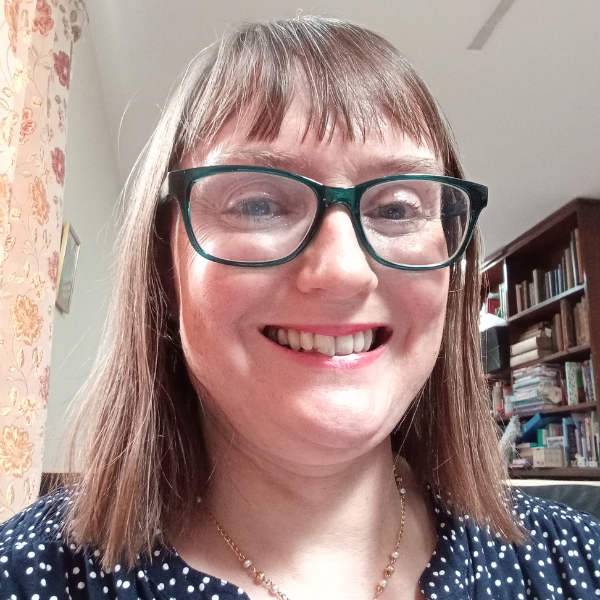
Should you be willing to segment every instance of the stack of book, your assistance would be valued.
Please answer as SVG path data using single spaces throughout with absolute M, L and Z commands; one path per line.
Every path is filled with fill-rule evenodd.
M 542 364 L 519 369 L 513 371 L 514 383 L 513 382 L 512 409 L 515 414 L 538 411 L 561 404 L 563 395 L 560 385 L 561 379 L 560 366 Z
M 510 347 L 510 366 L 515 367 L 524 363 L 542 358 L 555 352 L 555 346 L 552 328 L 549 323 L 538 323 L 529 328 L 519 337 L 519 341 Z
M 584 276 L 579 239 L 579 232 L 577 228 L 571 233 L 569 245 L 562 254 L 561 260 L 555 269 L 547 271 L 540 269 L 533 269 L 531 277 L 515 285 L 515 292 L 517 312 L 520 312 L 538 304 L 584 282 Z

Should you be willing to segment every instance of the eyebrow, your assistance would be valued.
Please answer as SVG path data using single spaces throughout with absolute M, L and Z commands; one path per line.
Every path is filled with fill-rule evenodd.
M 400 157 L 376 157 L 366 161 L 360 168 L 360 172 L 372 178 L 374 174 L 384 175 L 403 174 L 419 174 L 444 175 L 443 169 L 437 161 L 431 158 L 420 157 L 412 155 L 407 155 Z
M 312 173 L 319 170 L 305 155 L 295 152 L 285 152 L 252 148 L 242 148 L 222 151 L 217 150 L 212 152 L 207 156 L 205 164 L 210 166 L 244 164 L 267 167 L 301 174 Z M 356 167 L 353 179 L 356 179 L 356 184 L 379 177 L 400 174 L 421 174 L 444 175 L 443 169 L 437 161 L 431 158 L 410 155 L 400 157 L 392 156 L 372 157 Z
M 209 166 L 225 165 L 246 164 L 266 167 L 295 172 L 297 170 L 307 171 L 310 167 L 309 162 L 303 155 L 294 152 L 288 153 L 276 151 L 252 148 L 237 149 L 222 151 L 217 151 L 208 155 L 205 164 Z

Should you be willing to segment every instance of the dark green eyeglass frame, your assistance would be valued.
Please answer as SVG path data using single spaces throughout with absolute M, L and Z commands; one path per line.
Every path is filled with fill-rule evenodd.
M 362 248 L 378 263 L 396 269 L 410 271 L 424 271 L 444 268 L 457 262 L 464 253 L 472 237 L 477 220 L 482 209 L 487 205 L 488 191 L 486 186 L 456 178 L 444 176 L 421 174 L 396 175 L 370 180 L 353 187 L 346 188 L 330 187 L 308 178 L 286 171 L 265 167 L 242 165 L 215 166 L 199 167 L 168 172 L 160 192 L 161 202 L 167 202 L 172 198 L 176 199 L 180 207 L 188 238 L 195 251 L 207 260 L 227 265 L 246 267 L 265 267 L 281 265 L 296 258 L 310 242 L 319 229 L 327 209 L 332 206 L 339 205 L 346 207 L 350 215 L 355 233 Z M 199 245 L 193 232 L 190 215 L 190 195 L 192 186 L 200 179 L 216 173 L 251 172 L 271 174 L 297 181 L 306 185 L 314 191 L 317 198 L 317 209 L 314 220 L 303 241 L 295 251 L 284 258 L 262 262 L 242 262 L 219 258 L 206 253 Z M 401 180 L 422 180 L 446 184 L 464 191 L 470 198 L 470 212 L 467 233 L 463 242 L 454 256 L 442 263 L 431 265 L 405 265 L 393 263 L 379 256 L 371 246 L 364 232 L 360 216 L 360 202 L 363 194 L 374 185 Z M 456 216 L 462 213 L 457 209 Z

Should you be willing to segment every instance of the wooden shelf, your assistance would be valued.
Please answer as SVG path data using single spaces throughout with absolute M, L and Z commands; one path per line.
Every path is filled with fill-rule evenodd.
M 597 405 L 596 402 L 586 402 L 573 405 L 562 405 L 553 407 L 549 407 L 542 410 L 521 412 L 512 414 L 511 417 L 505 416 L 494 416 L 495 420 L 500 423 L 506 423 L 514 416 L 529 418 L 539 413 L 543 415 L 561 414 L 577 412 L 586 412 L 597 409 Z
M 483 269 L 482 302 L 487 296 L 487 292 L 506 291 L 505 302 L 508 313 L 508 337 L 511 344 L 517 343 L 528 327 L 545 321 L 555 326 L 555 315 L 560 314 L 563 320 L 585 296 L 587 330 L 588 336 L 577 338 L 588 342 L 506 369 L 502 369 L 486 374 L 486 380 L 490 388 L 499 381 L 511 381 L 514 370 L 544 364 L 564 365 L 566 361 L 582 362 L 588 360 L 600 361 L 600 235 L 600 199 L 576 198 L 488 257 Z M 528 410 L 517 415 L 524 422 L 537 413 L 547 416 L 555 415 L 560 418 L 565 416 L 586 417 L 600 413 L 600 364 L 594 364 L 595 402 L 587 402 L 569 406 L 552 406 L 538 410 Z M 560 264 L 565 274 L 563 281 L 580 282 L 563 292 L 517 313 L 523 295 L 517 303 L 517 293 L 524 284 L 526 294 L 536 296 L 547 289 L 547 273 L 555 273 Z M 518 478 L 593 479 L 600 480 L 600 468 L 583 468 L 574 467 L 561 469 L 511 469 L 511 477 Z M 571 261 L 566 262 L 568 255 L 565 249 L 574 247 L 576 264 L 571 278 Z M 507 424 L 510 417 L 494 416 L 499 425 Z M 529 288 L 536 279 L 537 291 Z
M 595 480 L 600 479 L 600 468 L 592 467 L 571 467 L 569 468 L 538 468 L 516 469 L 509 469 L 510 478 L 514 480 L 523 479 L 564 479 L 573 480 L 577 479 L 584 480 Z
M 499 369 L 485 374 L 485 378 L 488 380 L 495 380 L 502 379 L 511 380 L 511 368 L 505 368 L 503 369 Z
M 560 301 L 565 298 L 577 298 L 585 293 L 585 283 L 566 290 L 562 293 L 524 310 L 508 318 L 507 321 L 510 324 L 526 325 L 539 322 L 551 317 L 556 313 L 560 311 Z
M 569 348 L 569 349 L 551 354 L 544 357 L 525 362 L 512 368 L 514 370 L 536 365 L 542 363 L 549 363 L 564 362 L 570 360 L 575 360 L 578 358 L 583 358 L 590 354 L 590 344 L 587 343 Z

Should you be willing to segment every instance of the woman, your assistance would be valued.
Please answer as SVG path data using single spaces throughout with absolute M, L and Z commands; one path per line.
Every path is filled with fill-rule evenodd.
M 80 484 L 43 499 L 1 529 L 4 597 L 22 598 L 240 598 L 272 598 L 464 598 L 587 597 L 598 587 L 599 526 L 588 517 L 518 495 L 514 501 L 503 487 L 494 426 L 487 411 L 475 329 L 479 294 L 477 237 L 467 245 L 487 196 L 484 186 L 465 182 L 445 124 L 423 83 L 397 51 L 377 35 L 345 22 L 305 17 L 297 20 L 244 26 L 201 55 L 186 74 L 144 152 L 132 184 L 121 248 L 121 265 L 110 339 L 84 394 L 83 422 L 94 416 Z

